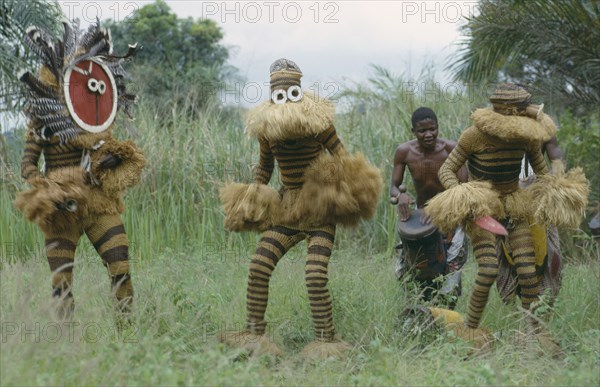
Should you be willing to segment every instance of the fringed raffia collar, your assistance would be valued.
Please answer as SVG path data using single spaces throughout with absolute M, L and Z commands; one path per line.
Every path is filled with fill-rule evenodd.
M 306 136 L 317 135 L 327 129 L 333 124 L 335 111 L 333 104 L 329 101 L 323 98 L 305 92 L 302 101 L 294 103 L 288 102 L 280 105 L 267 101 L 255 108 L 249 111 L 246 120 L 246 127 L 247 133 L 251 136 L 263 138 L 273 141 L 286 139 L 308 137 Z
M 474 121 L 475 126 L 485 134 L 509 141 L 521 140 L 524 141 L 539 141 L 546 142 L 556 134 L 556 127 L 550 117 L 544 113 L 539 120 L 523 116 L 509 116 L 500 114 L 495 112 L 490 108 L 478 109 L 469 117 Z

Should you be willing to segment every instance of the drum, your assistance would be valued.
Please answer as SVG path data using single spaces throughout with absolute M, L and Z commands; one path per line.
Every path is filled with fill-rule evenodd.
M 446 252 L 444 247 L 443 238 L 441 234 L 433 224 L 425 224 L 421 223 L 422 209 L 416 209 L 411 212 L 410 218 L 405 222 L 399 221 L 397 226 L 398 232 L 402 242 L 403 253 L 406 265 L 415 272 L 415 279 L 423 281 L 432 280 L 438 276 L 446 274 Z

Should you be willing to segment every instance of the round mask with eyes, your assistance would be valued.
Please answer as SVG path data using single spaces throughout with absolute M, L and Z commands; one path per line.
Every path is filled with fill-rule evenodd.
M 89 132 L 98 133 L 107 129 L 114 121 L 117 109 L 117 93 L 115 80 L 111 73 L 104 64 L 97 60 L 92 59 L 81 61 L 65 70 L 64 94 L 69 113 L 78 126 Z

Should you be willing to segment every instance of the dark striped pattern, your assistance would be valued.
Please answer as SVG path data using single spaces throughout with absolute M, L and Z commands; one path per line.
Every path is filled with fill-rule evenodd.
M 457 172 L 468 160 L 469 180 L 485 180 L 491 182 L 494 188 L 502 194 L 507 194 L 519 189 L 518 184 L 522 157 L 526 155 L 535 173 L 540 174 L 547 173 L 547 168 L 541 152 L 541 144 L 535 143 L 504 142 L 497 138 L 485 135 L 476 128 L 472 127 L 464 131 L 456 146 L 440 169 L 438 175 L 445 188 L 451 188 L 459 184 Z M 474 328 L 478 327 L 482 314 L 487 302 L 490 288 L 498 276 L 499 266 L 496 235 L 474 226 L 471 235 L 473 243 L 473 250 L 478 266 L 478 270 L 469 305 L 466 322 L 467 326 Z M 509 231 L 508 241 L 515 264 L 523 308 L 528 309 L 538 299 L 539 289 L 539 278 L 536 274 L 533 242 L 528 222 L 514 220 L 514 228 Z
M 511 84 L 501 84 L 489 98 L 490 102 L 496 107 L 496 105 L 504 107 L 512 107 L 525 108 L 530 102 L 532 98 L 531 94 L 521 87 Z
M 21 164 L 21 173 L 22 177 L 26 180 L 32 178 L 40 176 L 38 165 L 39 160 L 42 150 L 42 146 L 36 142 L 33 138 L 28 138 L 26 142 L 25 147 L 24 153 Z
M 470 327 L 474 328 L 478 327 L 482 313 L 487 302 L 489 291 L 498 273 L 498 259 L 500 255 L 495 248 L 501 248 L 500 243 L 496 244 L 496 236 L 477 227 L 472 233 L 473 249 L 478 266 L 478 270 L 472 295 L 470 300 L 466 323 Z M 509 232 L 508 244 L 515 266 L 520 292 L 522 307 L 527 310 L 538 300 L 540 292 L 540 277 L 536 274 L 534 248 L 530 229 L 527 222 L 522 221 L 514 223 L 514 228 Z
M 308 232 L 308 254 L 305 269 L 305 278 L 315 331 L 316 340 L 327 341 L 333 341 L 335 332 L 334 331 L 332 311 L 332 301 L 328 286 L 328 265 L 334 241 L 334 236 L 335 230 L 334 226 L 329 226 L 320 230 L 316 230 Z
M 290 87 L 294 85 L 299 86 L 301 86 L 300 78 L 296 77 L 288 76 L 290 77 L 281 77 L 274 80 L 272 79 L 270 83 L 270 87 L 271 91 L 272 92 L 277 89 L 282 89 L 286 90 Z
M 26 142 L 21 165 L 21 172 L 24 179 L 40 176 L 38 164 L 40 157 L 43 151 L 46 171 L 48 172 L 58 168 L 81 165 L 82 149 L 69 144 L 60 144 L 58 137 L 53 137 L 52 141 L 41 144 L 37 143 L 34 138 L 29 137 Z
M 328 277 L 327 268 L 334 240 L 335 226 L 329 226 L 309 231 L 302 231 L 280 226 L 275 226 L 263 234 L 250 265 L 247 293 L 247 330 L 257 334 L 264 334 L 266 326 L 264 316 L 267 306 L 269 290 L 269 282 L 272 272 L 283 255 L 298 242 L 308 238 L 308 254 L 305 269 L 305 275 L 309 301 L 311 308 L 317 340 L 333 341 L 334 331 L 332 316 L 331 296 L 327 287 Z
M 281 141 L 269 143 L 265 140 L 260 140 L 260 161 L 256 170 L 255 181 L 261 184 L 267 184 L 271 178 L 274 166 L 274 160 L 276 159 L 279 167 L 281 178 L 281 182 L 286 189 L 291 189 L 300 188 L 303 184 L 305 180 L 304 175 L 307 167 L 313 161 L 326 149 L 332 153 L 339 152 L 343 147 L 336 133 L 335 129 L 332 127 L 322 132 L 316 137 L 309 137 L 285 141 Z
M 53 137 L 53 141 L 44 144 L 43 151 L 45 159 L 46 171 L 50 171 L 54 169 L 72 166 L 77 166 L 81 164 L 82 149 L 76 147 L 70 144 L 60 144 L 57 137 Z
M 113 294 L 116 298 L 118 311 L 126 313 L 130 311 L 133 298 L 133 289 L 129 272 L 128 251 L 128 242 L 124 227 L 119 215 L 101 215 L 87 221 L 83 231 L 79 225 L 74 225 L 70 229 L 60 233 L 47 233 L 45 241 L 46 252 L 50 268 L 52 272 L 52 280 L 53 294 L 66 294 L 71 298 L 72 276 L 75 253 L 78 241 L 84 231 L 93 245 L 102 258 L 110 276 Z
M 130 312 L 133 299 L 133 289 L 129 271 L 128 252 L 128 241 L 122 221 L 119 215 L 101 215 L 94 222 L 89 224 L 85 229 L 85 233 L 101 257 L 108 270 L 111 281 L 112 292 L 116 299 L 117 303 L 117 309 L 121 312 L 126 313 Z
M 52 272 L 52 282 L 53 294 L 70 294 L 72 285 L 72 275 L 74 263 L 74 257 L 77 244 L 82 232 L 79 227 L 74 227 L 69 230 L 59 233 L 47 233 L 45 236 L 45 245 L 46 253 L 50 269 Z
M 487 150 L 471 155 L 468 160 L 468 170 L 470 175 L 477 180 L 487 180 L 492 181 L 495 188 L 502 192 L 512 192 L 518 188 L 519 177 L 521 166 L 521 161 L 526 152 L 525 148 L 494 149 Z
M 444 163 L 440 168 L 438 172 L 438 177 L 442 185 L 447 189 L 451 188 L 459 184 L 459 180 L 457 176 L 457 172 L 465 163 L 468 157 L 468 155 L 459 142 L 455 148 L 453 149 Z
M 484 135 L 474 128 L 469 128 L 465 132 L 438 172 L 438 176 L 443 186 L 448 189 L 458 185 L 457 171 L 468 161 L 469 180 L 486 180 L 491 182 L 494 188 L 503 194 L 513 192 L 519 188 L 518 184 L 522 157 L 526 155 L 534 171 L 539 174 L 548 172 L 544 158 L 538 148 L 538 144 L 529 144 L 529 149 L 524 145 L 515 144 L 509 145 L 498 140 Z
M 473 244 L 473 251 L 476 258 L 478 269 L 469 304 L 466 321 L 467 326 L 473 328 L 477 328 L 487 302 L 490 289 L 494 282 L 498 274 L 498 261 L 496 247 L 496 237 L 492 233 L 477 228 L 471 233 L 471 237 Z
M 255 171 L 255 182 L 259 184 L 268 184 L 271 178 L 274 167 L 274 160 L 272 152 L 268 142 L 263 139 L 259 139 L 260 149 L 260 158 L 259 163 Z
M 529 309 L 532 303 L 538 300 L 540 280 L 536 272 L 535 263 L 535 257 L 534 246 L 531 233 L 529 226 L 526 222 L 521 221 L 516 223 L 514 228 L 509 234 L 509 241 L 516 270 L 520 289 L 521 302 L 524 309 Z

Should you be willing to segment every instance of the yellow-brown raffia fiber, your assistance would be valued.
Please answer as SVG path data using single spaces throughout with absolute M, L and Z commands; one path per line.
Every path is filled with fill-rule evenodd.
M 493 336 L 486 328 L 470 328 L 464 325 L 464 317 L 458 312 L 446 309 L 430 307 L 428 308 L 435 322 L 435 325 L 447 332 L 451 332 L 455 337 L 468 342 L 471 344 L 471 354 L 487 352 L 493 344 Z
M 436 324 L 447 329 L 456 325 L 460 325 L 464 324 L 464 317 L 459 313 L 455 311 L 443 308 L 429 307 L 429 310 Z
M 72 227 L 88 215 L 88 209 L 89 191 L 84 183 L 81 169 L 75 168 L 65 168 L 54 171 L 52 179 L 48 178 L 37 178 L 30 181 L 33 187 L 29 190 L 18 193 L 14 202 L 15 207 L 22 212 L 27 219 L 36 224 L 45 232 L 60 232 Z M 74 204 L 77 208 L 73 211 L 68 211 L 67 206 L 72 208 Z
M 368 219 L 374 216 L 383 185 L 380 170 L 370 165 L 362 154 L 350 155 L 351 154 L 335 155 L 324 153 L 306 169 L 304 186 L 294 195 L 292 190 L 285 193 L 281 213 L 284 218 L 282 222 L 287 225 L 296 222 L 304 226 L 328 224 L 338 224 L 346 226 L 355 226 L 361 219 Z
M 503 202 L 506 213 L 509 216 L 514 220 L 528 220 L 533 214 L 532 208 L 533 198 L 529 189 L 519 189 L 511 193 L 501 196 L 501 201 Z
M 111 138 L 104 143 L 99 149 L 91 151 L 92 167 L 92 173 L 100 182 L 101 189 L 109 196 L 116 196 L 126 189 L 135 185 L 139 182 L 141 174 L 146 162 L 143 152 L 131 141 L 117 141 Z M 109 153 L 122 160 L 121 163 L 114 168 L 100 168 L 99 163 L 103 156 Z
M 316 340 L 306 345 L 300 353 L 301 356 L 307 359 L 322 360 L 330 358 L 334 358 L 342 361 L 346 356 L 348 351 L 352 348 L 347 342 L 340 340 L 332 342 L 325 342 Z
M 459 225 L 464 225 L 467 220 L 472 219 L 477 219 L 484 216 L 491 216 L 497 218 L 503 218 L 505 215 L 502 203 L 499 198 L 499 193 L 492 189 L 491 183 L 484 181 L 474 181 L 463 183 L 442 192 L 427 202 L 425 211 L 432 219 L 434 224 L 443 232 L 449 232 L 455 229 Z
M 469 354 L 474 355 L 484 354 L 490 351 L 494 344 L 494 336 L 487 329 L 479 327 L 477 328 L 471 328 L 464 325 L 454 325 L 451 330 L 456 337 L 470 343 L 471 347 Z
M 474 121 L 475 126 L 488 135 L 498 137 L 506 141 L 513 141 L 518 140 L 546 142 L 556 133 L 556 127 L 549 115 L 543 114 L 539 121 L 525 116 L 508 116 L 497 113 L 488 107 L 484 109 L 478 109 L 472 113 L 470 118 Z
M 332 125 L 334 119 L 335 109 L 332 103 L 327 100 L 306 92 L 301 101 L 292 103 L 279 104 L 275 104 L 270 101 L 266 101 L 257 107 L 249 111 L 246 120 L 247 133 L 251 136 L 264 138 L 270 141 L 285 139 L 300 138 L 312 135 L 317 135 Z
M 240 348 L 252 353 L 253 356 L 271 355 L 276 356 L 280 356 L 284 354 L 279 347 L 266 335 L 259 335 L 246 331 L 237 332 L 231 331 L 223 331 L 218 333 L 218 340 L 234 348 Z
M 588 203 L 589 187 L 589 183 L 585 176 L 583 170 L 579 167 L 572 169 L 566 174 L 561 160 L 555 160 L 552 166 L 553 174 L 546 174 L 538 177 L 536 181 L 530 186 L 531 193 L 535 200 L 535 206 L 533 214 L 535 222 L 549 226 L 554 225 L 558 227 L 575 228 L 579 227 L 581 219 L 585 212 Z
M 90 214 L 100 215 L 101 214 L 119 214 L 124 212 L 124 204 L 120 194 L 115 195 L 117 196 L 108 196 L 104 191 L 97 187 L 89 187 L 88 208 Z
M 225 228 L 231 231 L 264 231 L 273 225 L 278 217 L 280 202 L 280 196 L 274 189 L 266 185 L 253 183 L 254 184 L 229 183 L 220 189 L 220 199 L 224 209 L 225 215 Z

